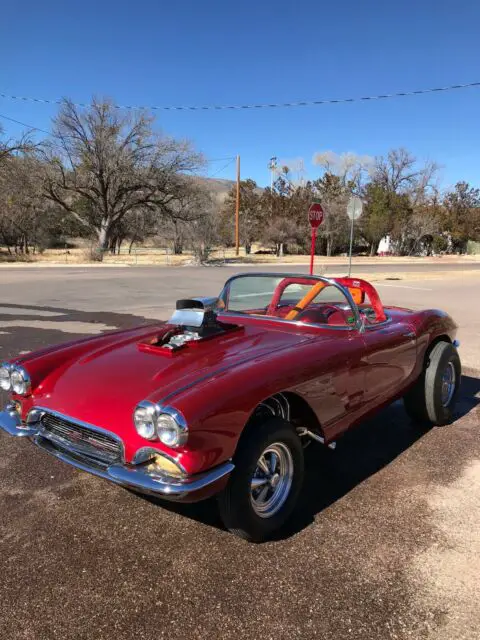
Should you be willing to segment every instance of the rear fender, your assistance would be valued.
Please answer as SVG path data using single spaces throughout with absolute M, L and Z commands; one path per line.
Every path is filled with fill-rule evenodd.
M 449 314 L 440 310 L 433 309 L 419 312 L 411 317 L 410 321 L 414 326 L 417 336 L 417 363 L 412 377 L 416 379 L 423 369 L 426 355 L 433 345 L 437 342 L 442 339 L 446 341 L 453 342 L 456 336 L 458 327 Z

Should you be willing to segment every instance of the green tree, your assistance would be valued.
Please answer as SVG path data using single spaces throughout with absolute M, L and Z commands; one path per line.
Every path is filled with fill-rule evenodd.
M 384 237 L 389 234 L 392 228 L 392 220 L 390 210 L 390 206 L 389 193 L 383 185 L 375 182 L 371 182 L 365 187 L 364 194 L 364 201 L 365 205 L 360 220 L 360 224 L 361 234 L 369 244 L 371 257 L 376 254 L 380 240 Z
M 446 194 L 443 202 L 445 210 L 444 229 L 451 237 L 454 251 L 465 252 L 468 240 L 480 240 L 480 190 L 472 187 L 466 182 L 458 182 L 455 186 L 453 191 Z

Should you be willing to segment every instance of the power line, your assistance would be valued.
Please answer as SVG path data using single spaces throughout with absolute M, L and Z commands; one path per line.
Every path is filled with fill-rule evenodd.
M 45 130 L 26 123 L 10 117 L 0 113 L 0 118 L 7 120 L 28 128 L 28 129 L 42 132 L 51 137 L 52 133 Z M 235 156 L 229 157 L 206 159 L 209 164 L 216 162 L 220 162 L 223 161 L 228 160 L 227 164 L 225 165 L 210 177 L 213 177 L 217 175 L 230 165 L 235 159 Z M 59 146 L 52 142 L 53 146 L 57 146 L 62 149 L 64 148 Z
M 236 158 L 234 157 L 226 157 L 222 158 L 214 158 L 208 159 L 206 160 L 210 163 L 223 161 L 228 160 L 233 160 Z
M 283 108 L 307 106 L 316 106 L 330 104 L 351 103 L 355 102 L 381 100 L 393 98 L 419 95 L 438 92 L 442 92 L 480 86 L 480 82 L 475 82 L 438 87 L 376 95 L 333 99 L 322 99 L 310 101 L 303 101 L 276 103 L 269 103 L 234 105 L 188 105 L 164 106 L 152 105 L 148 106 L 126 105 L 113 105 L 116 109 L 137 110 L 192 111 L 215 110 L 239 110 L 256 109 Z M 47 99 L 32 97 L 16 96 L 0 93 L 0 98 L 12 100 L 54 105 L 60 105 L 63 100 L 55 99 Z M 83 103 L 73 103 L 76 107 L 88 108 L 91 104 Z
M 212 178 L 216 176 L 233 163 L 236 158 L 234 158 L 236 157 L 232 158 L 220 169 L 214 173 L 207 177 Z
M 23 122 L 4 115 L 0 113 L 0 118 L 7 120 L 20 125 L 28 128 L 34 130 L 42 132 L 48 135 L 52 135 L 49 132 L 45 130 Z

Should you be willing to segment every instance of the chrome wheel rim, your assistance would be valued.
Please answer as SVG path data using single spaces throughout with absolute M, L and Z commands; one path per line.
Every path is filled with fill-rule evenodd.
M 256 468 L 251 481 L 251 501 L 253 509 L 258 516 L 264 518 L 270 518 L 282 508 L 291 490 L 294 468 L 292 455 L 288 447 L 282 443 L 273 443 L 264 450 L 257 462 Z
M 443 373 L 442 377 L 441 394 L 442 404 L 445 408 L 450 404 L 455 390 L 456 380 L 456 375 L 455 368 L 452 362 L 449 362 Z

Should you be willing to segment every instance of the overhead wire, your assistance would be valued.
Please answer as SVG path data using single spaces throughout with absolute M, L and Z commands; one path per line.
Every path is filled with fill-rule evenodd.
M 250 104 L 222 105 L 215 104 L 207 105 L 153 105 L 147 106 L 114 104 L 114 108 L 129 110 L 197 111 L 214 110 L 237 110 L 283 108 L 310 106 L 316 106 L 330 104 L 350 103 L 366 101 L 371 101 L 418 95 L 456 90 L 480 86 L 480 81 L 407 91 L 401 91 L 383 94 L 356 97 L 329 99 L 320 99 L 316 100 Z M 47 99 L 35 97 L 21 96 L 0 93 L 0 98 L 18 101 L 30 102 L 43 104 L 60 105 L 63 101 L 59 99 Z M 76 107 L 85 108 L 92 106 L 88 103 L 73 103 Z
M 28 129 L 42 132 L 50 136 L 53 134 L 43 129 L 16 119 L 10 117 L 0 113 L 0 118 L 4 119 L 28 128 Z M 207 163 L 220 162 L 226 160 L 228 160 L 227 164 L 225 165 L 214 174 L 212 175 L 216 175 L 222 171 L 226 168 L 235 160 L 235 156 L 230 157 L 216 158 L 207 159 Z
M 229 166 L 234 162 L 235 158 L 236 157 L 232 157 L 226 164 L 217 171 L 214 173 L 209 175 L 209 176 L 207 177 L 212 178 L 216 176 L 222 172 Z
M 25 127 L 30 128 L 28 129 L 39 131 L 44 133 L 50 136 L 51 134 L 52 133 L 45 130 L 23 122 L 10 117 L 3 114 L 0 114 L 0 118 L 7 120 Z

